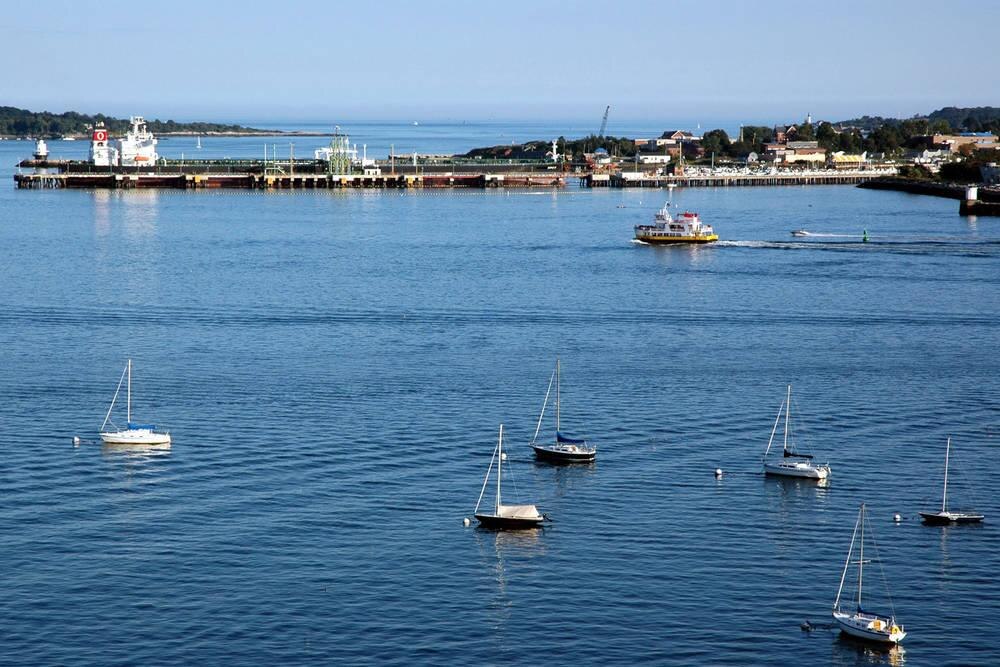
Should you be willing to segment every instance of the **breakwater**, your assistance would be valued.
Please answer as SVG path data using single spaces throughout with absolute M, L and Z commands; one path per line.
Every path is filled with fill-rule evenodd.
M 730 187 L 798 185 L 843 185 L 863 183 L 883 176 L 879 172 L 827 170 L 806 172 L 794 171 L 761 174 L 716 172 L 675 175 L 656 175 L 638 172 L 633 174 L 627 172 L 606 174 L 592 173 L 581 176 L 581 185 L 587 187 L 601 187 L 624 188 L 645 187 L 660 188 L 672 185 L 683 187 Z
M 959 215 L 968 215 L 1000 216 L 1000 189 L 977 186 L 977 199 L 967 200 L 967 186 L 962 184 L 933 182 L 898 178 L 881 178 L 858 184 L 859 188 L 900 191 L 915 194 L 960 200 Z

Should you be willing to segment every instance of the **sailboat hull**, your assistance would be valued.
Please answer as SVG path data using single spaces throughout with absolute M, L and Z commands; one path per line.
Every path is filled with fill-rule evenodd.
M 920 512 L 923 522 L 929 525 L 946 525 L 968 523 L 978 523 L 983 521 L 984 516 L 980 514 L 965 512 L 938 512 L 934 513 Z
M 892 624 L 891 619 L 861 614 L 849 614 L 841 612 L 833 612 L 833 618 L 841 631 L 857 639 L 886 644 L 899 644 L 907 634 L 902 629 Z
M 829 476 L 829 468 L 825 466 L 817 466 L 806 463 L 788 464 L 782 464 L 764 463 L 764 470 L 765 474 L 770 475 L 803 478 L 820 480 L 825 479 Z
M 160 445 L 171 443 L 171 438 L 169 434 L 164 433 L 160 433 L 146 429 L 129 429 L 115 432 L 104 432 L 100 433 L 100 437 L 105 444 L 119 444 Z
M 534 451 L 537 459 L 553 463 L 586 463 L 593 462 L 596 458 L 596 448 L 592 447 L 583 447 L 576 445 L 563 445 L 555 444 L 553 445 L 531 445 Z
M 482 514 L 475 514 L 475 518 L 479 521 L 482 527 L 491 530 L 520 530 L 540 527 L 544 521 L 544 517 L 532 517 L 528 518 L 510 517 Z

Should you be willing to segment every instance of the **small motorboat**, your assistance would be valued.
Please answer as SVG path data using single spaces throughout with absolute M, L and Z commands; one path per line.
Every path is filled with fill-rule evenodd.
M 508 530 L 527 529 L 540 527 L 546 518 L 539 513 L 535 505 L 511 505 L 502 503 L 501 494 L 501 486 L 502 468 L 506 458 L 503 452 L 503 424 L 500 425 L 498 442 L 493 454 L 474 513 L 475 517 L 483 528 L 498 530 Z M 496 464 L 496 492 L 494 508 L 492 513 L 483 512 L 479 511 L 494 463 Z
M 803 229 L 799 229 L 790 232 L 793 237 L 806 237 L 811 235 L 807 230 Z
M 985 515 L 972 511 L 962 511 L 948 510 L 947 503 L 947 492 L 950 451 L 950 436 L 947 440 L 945 461 L 943 493 L 941 510 L 937 512 L 919 512 L 925 524 L 932 525 L 945 525 L 963 523 L 978 523 L 983 521 Z

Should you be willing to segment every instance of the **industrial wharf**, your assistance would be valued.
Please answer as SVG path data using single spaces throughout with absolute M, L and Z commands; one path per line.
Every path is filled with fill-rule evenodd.
M 390 165 L 357 173 L 331 174 L 325 163 L 307 160 L 278 163 L 255 160 L 215 160 L 193 161 L 162 160 L 153 166 L 133 167 L 97 167 L 87 162 L 25 160 L 18 167 L 32 169 L 31 173 L 19 173 L 14 176 L 16 187 L 22 189 L 125 189 L 148 188 L 181 189 L 229 188 L 238 189 L 397 189 L 420 188 L 562 188 L 574 177 L 582 187 L 643 188 L 684 187 L 702 187 L 859 184 L 885 175 L 876 171 L 795 171 L 759 174 L 735 173 L 699 173 L 680 175 L 661 175 L 640 172 L 604 173 L 580 169 L 558 171 L 553 164 L 504 163 L 492 164 L 475 163 L 420 165 Z

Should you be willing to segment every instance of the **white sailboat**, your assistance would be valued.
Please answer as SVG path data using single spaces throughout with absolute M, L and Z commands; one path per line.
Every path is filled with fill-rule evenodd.
M 556 367 L 550 380 L 534 435 L 530 444 L 534 451 L 537 458 L 557 463 L 592 462 L 596 457 L 596 446 L 591 445 L 584 439 L 577 439 L 568 437 L 562 434 L 560 427 L 560 407 L 561 403 L 560 384 L 560 362 L 558 357 Z M 555 442 L 540 445 L 537 440 L 554 380 L 556 388 L 555 415 L 556 423 Z
M 907 635 L 902 625 L 897 623 L 890 599 L 891 614 L 887 615 L 864 610 L 862 606 L 862 594 L 864 565 L 872 561 L 864 558 L 864 534 L 866 521 L 866 505 L 862 502 L 852 538 L 851 544 L 834 604 L 832 613 L 834 620 L 842 632 L 861 639 L 885 643 L 899 644 Z M 853 597 L 846 609 L 841 606 L 841 597 L 845 584 L 847 572 L 851 564 L 857 564 L 858 571 L 856 605 Z M 851 561 L 856 541 L 860 546 L 857 561 Z
M 762 458 L 763 467 L 765 474 L 823 480 L 831 474 L 830 464 L 818 465 L 812 462 L 813 455 L 798 452 L 789 446 L 791 385 L 788 385 L 786 397 L 780 407 L 765 451 Z M 777 428 L 783 414 L 784 416 L 783 451 L 782 458 L 777 461 L 767 459 Z
M 170 444 L 171 440 L 169 433 L 157 431 L 155 425 L 149 424 L 133 423 L 131 419 L 131 377 L 132 363 L 129 359 L 118 384 L 113 399 L 100 430 L 100 437 L 105 444 L 125 444 L 158 445 Z M 115 426 L 111 419 L 111 415 L 122 386 L 122 382 L 127 380 L 127 415 L 126 428 L 122 429 Z M 116 430 L 105 431 L 105 427 L 110 423 Z
M 971 511 L 949 511 L 947 505 L 948 477 L 950 450 L 950 436 L 947 440 L 944 473 L 944 481 L 941 510 L 938 512 L 921 512 L 919 513 L 925 523 L 933 525 L 943 525 L 955 523 L 976 523 L 980 522 L 984 519 L 984 515 Z
M 500 530 L 534 528 L 540 526 L 545 519 L 538 511 L 535 505 L 508 505 L 502 503 L 501 492 L 501 486 L 502 468 L 505 458 L 503 451 L 503 426 L 501 423 L 498 442 L 493 454 L 474 513 L 475 517 L 483 527 Z M 496 462 L 496 489 L 495 502 L 492 513 L 480 512 L 480 508 L 493 468 Z

